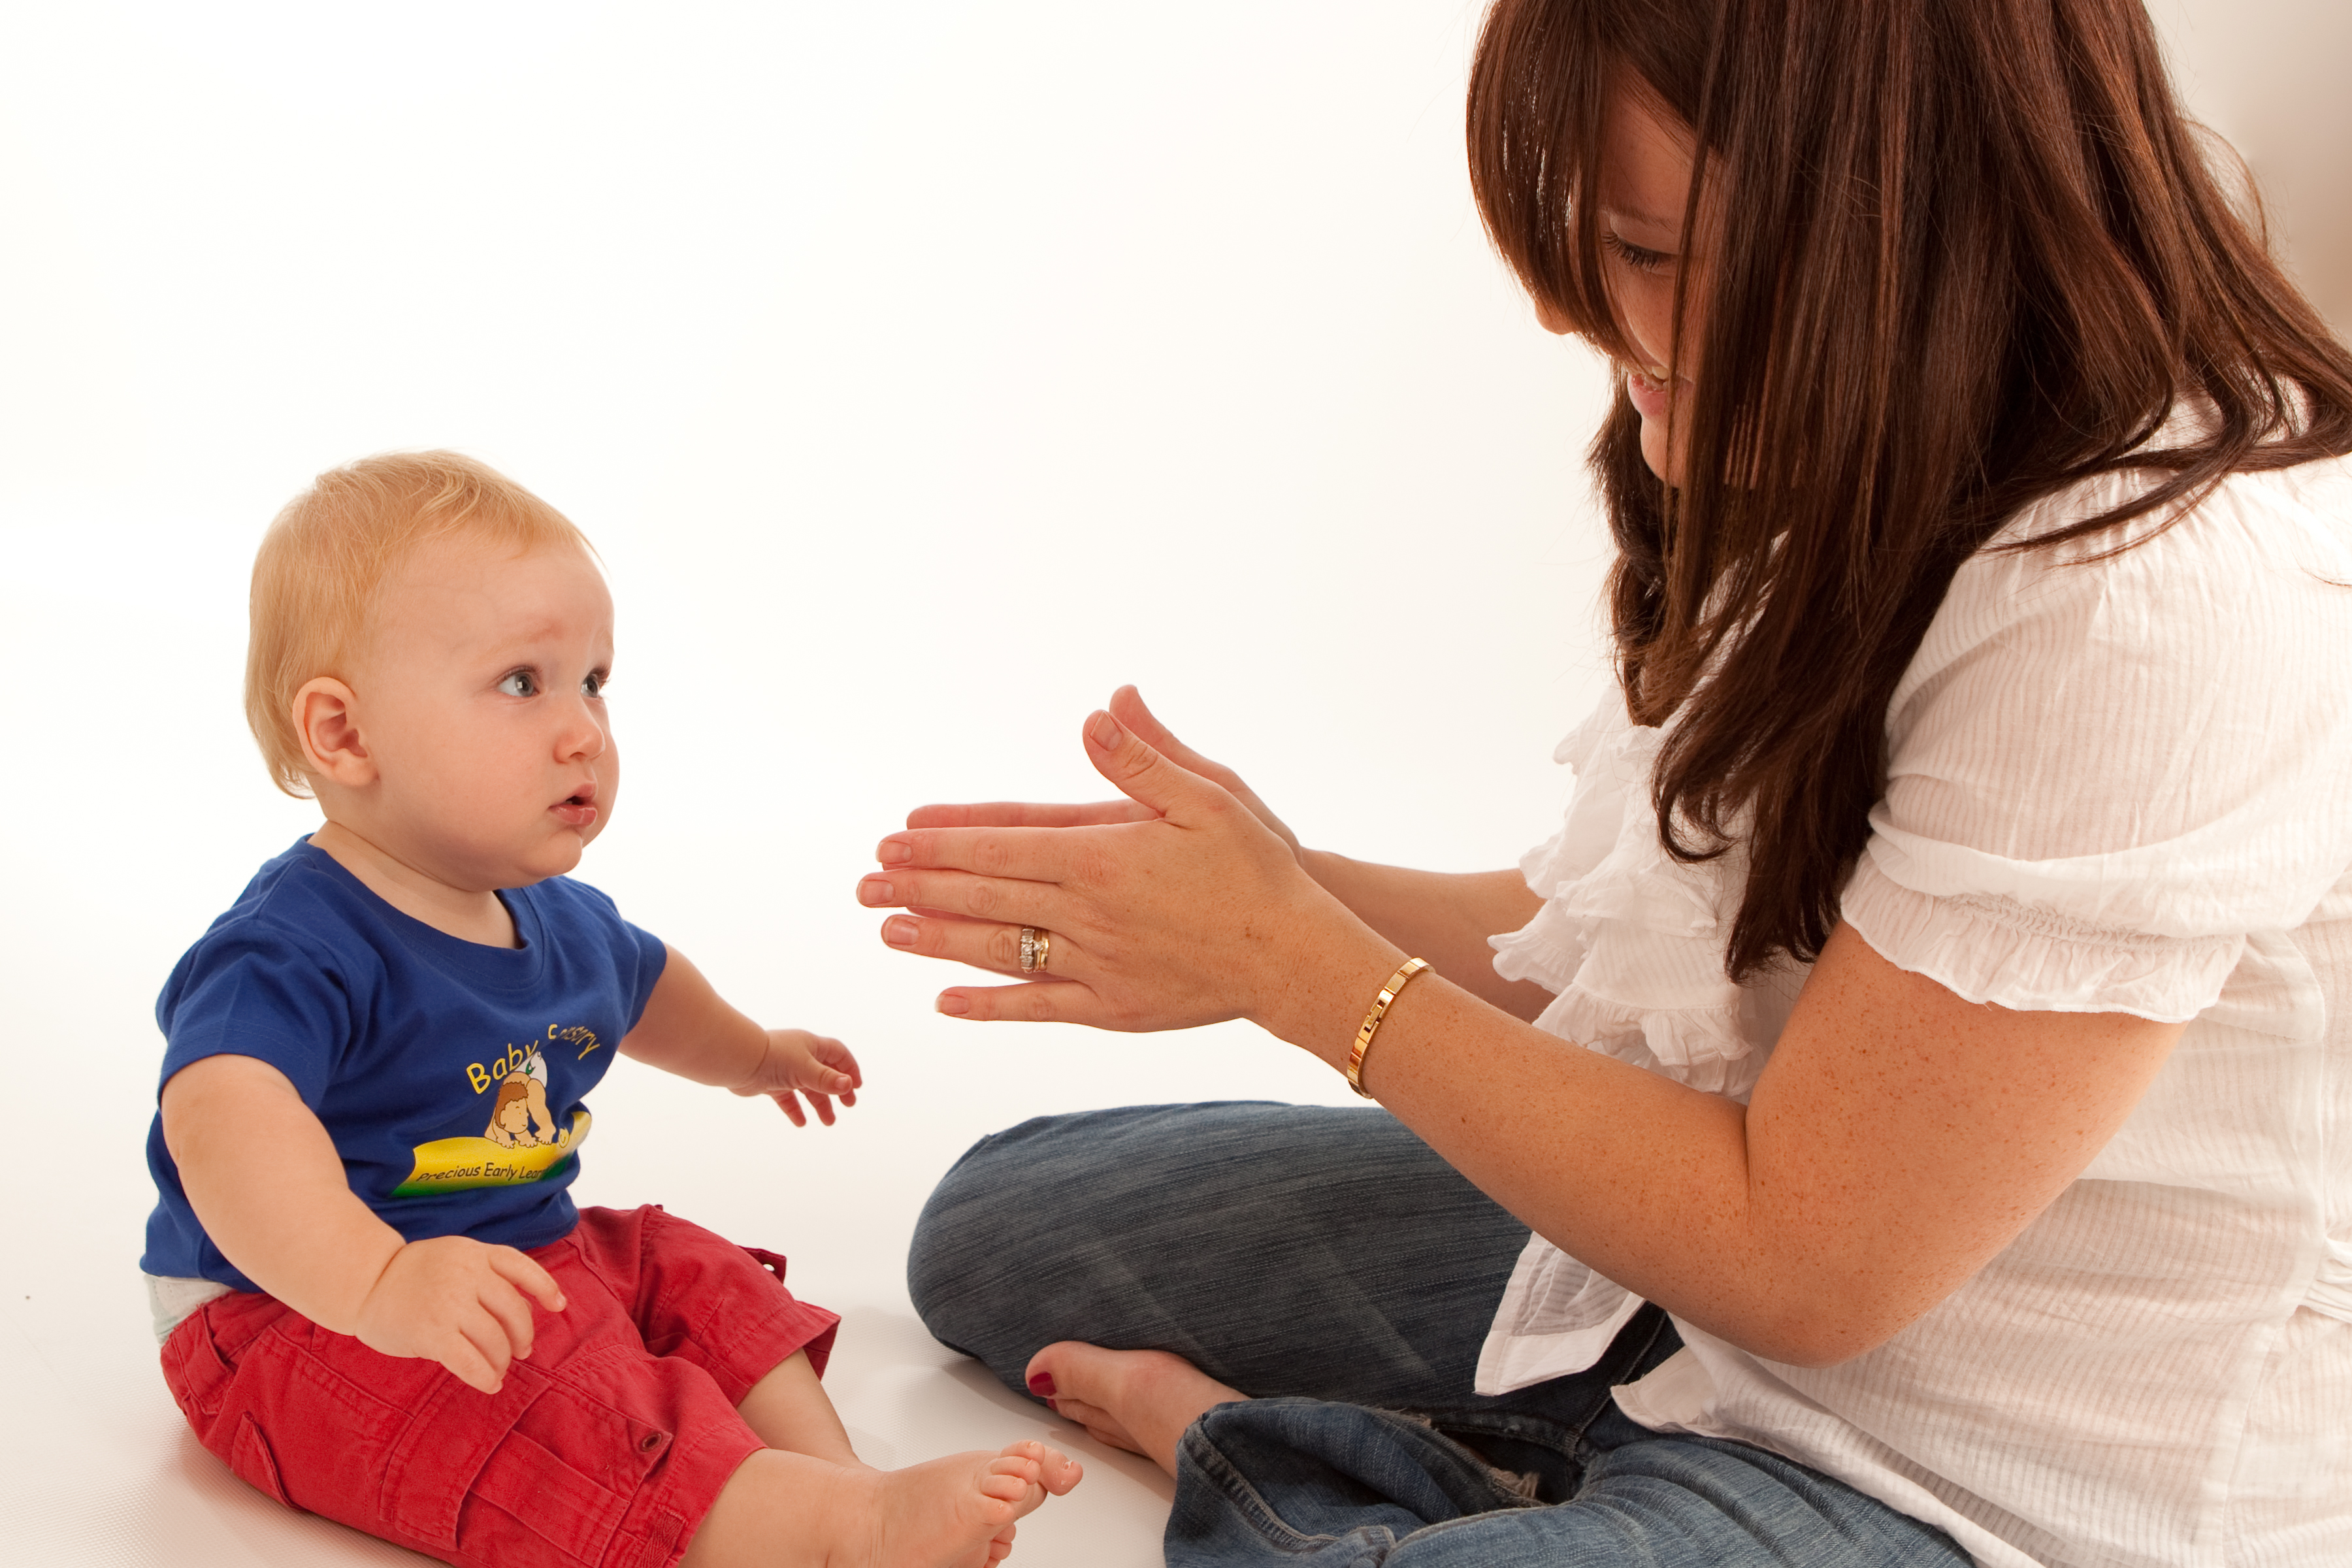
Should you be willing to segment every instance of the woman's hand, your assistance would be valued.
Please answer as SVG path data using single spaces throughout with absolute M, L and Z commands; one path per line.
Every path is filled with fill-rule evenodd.
M 1301 869 L 1296 841 L 1252 795 L 1183 764 L 1145 739 L 1144 726 L 1176 745 L 1128 687 L 1112 700 L 1139 724 L 1098 710 L 1084 731 L 1088 759 L 1127 799 L 1092 807 L 929 807 L 878 847 L 883 869 L 860 882 L 861 903 L 915 911 L 886 920 L 884 939 L 898 948 L 1013 975 L 1020 973 L 1018 929 L 1034 926 L 1050 934 L 1049 969 L 1037 982 L 1008 987 L 952 987 L 939 998 L 940 1011 L 966 1017 L 1065 1021 L 1138 1032 L 1248 1017 L 1289 1038 L 1323 1031 L 1304 1014 L 1320 1014 L 1323 973 L 1343 971 L 1354 991 L 1393 968 L 1397 953 Z M 1184 750 L 1183 753 L 1239 787 L 1239 778 Z
M 1079 805 L 1014 803 L 922 806 L 908 815 L 907 825 L 909 829 L 1006 826 L 1057 827 L 1140 821 L 1153 815 L 1150 808 L 1129 797 Z M 1179 740 L 1150 710 L 1134 686 L 1126 684 L 1114 692 L 1107 710 L 1119 725 L 1169 761 L 1223 789 L 1285 842 L 1295 859 L 1304 856 L 1297 837 L 1233 769 L 1205 758 Z

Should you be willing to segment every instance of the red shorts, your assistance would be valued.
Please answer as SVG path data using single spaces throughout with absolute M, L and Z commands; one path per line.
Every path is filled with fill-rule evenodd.
M 730 1477 L 762 1443 L 734 1408 L 761 1377 L 802 1349 L 821 1372 L 838 1317 L 797 1300 L 782 1285 L 782 1258 L 738 1246 L 649 1206 L 633 1211 L 587 1208 L 569 1236 L 529 1253 L 561 1284 L 568 1307 L 553 1313 L 534 1305 L 534 1352 L 511 1363 L 499 1394 L 482 1394 L 432 1361 L 390 1357 L 318 1326 L 269 1296 L 240 1292 L 215 1299 L 173 1330 L 161 1355 L 170 1390 L 204 1445 L 246 1480 L 278 1500 L 466 1568 L 665 1568 L 677 1561 Z

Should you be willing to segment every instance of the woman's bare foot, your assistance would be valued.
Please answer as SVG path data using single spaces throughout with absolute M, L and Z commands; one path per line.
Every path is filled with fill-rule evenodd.
M 846 1468 L 773 1448 L 752 1454 L 731 1478 L 693 1538 L 683 1568 L 734 1568 L 738 1564 L 792 1564 L 798 1568 L 987 1568 L 1010 1553 L 1016 1522 L 1052 1495 L 1066 1494 L 1082 1478 L 1082 1466 L 1045 1444 L 1021 1441 L 995 1454 L 974 1451 L 888 1472 Z
M 1033 1358 L 1024 1373 L 1030 1392 L 1047 1401 L 1056 1413 L 1081 1425 L 1096 1440 L 1143 1455 L 1173 1477 L 1177 1442 L 1189 1426 L 1212 1406 L 1249 1397 L 1207 1375 L 1175 1354 L 1156 1351 L 1112 1351 L 1079 1342 L 1060 1342 L 1045 1347 Z

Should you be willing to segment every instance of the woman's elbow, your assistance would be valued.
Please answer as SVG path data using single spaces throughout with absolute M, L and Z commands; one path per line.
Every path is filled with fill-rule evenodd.
M 1809 1370 L 1826 1370 L 1882 1348 L 1925 1312 L 1927 1306 L 1879 1298 L 1868 1292 L 1825 1289 L 1801 1292 L 1749 1317 L 1747 1322 L 1708 1331 L 1764 1360 Z

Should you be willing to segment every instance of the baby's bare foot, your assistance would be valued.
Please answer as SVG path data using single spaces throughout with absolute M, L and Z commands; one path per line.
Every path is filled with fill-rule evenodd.
M 1010 1551 L 1017 1521 L 1042 1504 L 1047 1495 L 1066 1495 L 1082 1478 L 1082 1466 L 1054 1449 L 1036 1442 L 1020 1442 L 992 1455 L 976 1451 L 881 1474 L 872 1554 L 862 1563 L 839 1568 L 983 1568 L 1004 1558 Z
M 971 1452 L 891 1472 L 840 1465 L 777 1448 L 751 1454 L 730 1479 L 693 1537 L 680 1568 L 988 1568 L 1010 1552 L 1015 1522 L 1052 1495 L 1066 1494 L 1081 1479 L 1081 1466 L 1045 1445 L 1024 1441 L 996 1453 Z
M 1212 1406 L 1248 1397 L 1204 1373 L 1178 1356 L 1160 1351 L 1112 1351 L 1078 1342 L 1059 1342 L 1038 1352 L 1024 1373 L 1031 1392 L 1046 1400 L 1056 1413 L 1079 1424 L 1098 1441 L 1143 1455 L 1173 1476 L 1176 1445 L 1185 1429 Z

